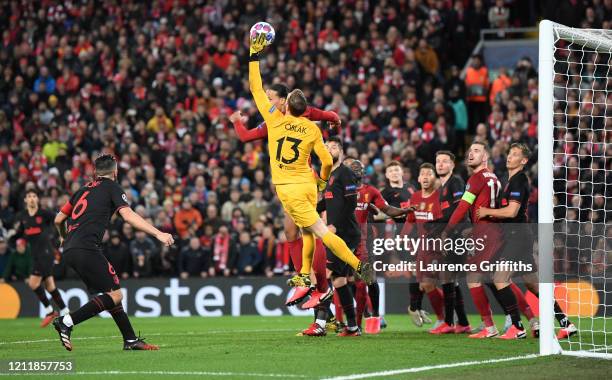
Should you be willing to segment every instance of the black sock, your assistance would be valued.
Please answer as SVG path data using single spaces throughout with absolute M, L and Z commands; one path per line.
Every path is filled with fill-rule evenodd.
M 322 303 L 316 308 L 314 309 L 316 310 L 315 319 L 328 320 L 328 313 L 329 307 L 331 303 L 331 300 L 327 300 L 326 302 Z
M 463 297 L 462 296 L 462 292 L 460 286 L 456 285 L 455 288 L 455 312 L 457 315 L 458 320 L 458 324 L 462 326 L 468 326 L 469 324 L 465 310 Z
M 524 330 L 521 320 L 521 318 L 516 298 L 510 286 L 503 287 L 505 288 L 497 290 L 498 298 L 505 310 L 510 316 L 512 320 L 512 324 L 520 330 Z
M 57 288 L 50 292 L 50 293 L 54 302 L 58 307 L 61 311 L 62 310 L 66 308 L 66 305 L 61 296 L 58 289 Z
M 353 296 L 354 297 L 357 293 L 356 285 L 355 282 L 352 282 L 348 284 L 350 287 L 351 293 Z
M 136 340 L 137 338 L 128 317 L 123 308 L 121 303 L 113 308 L 109 310 L 109 311 L 115 322 L 122 334 L 124 340 Z
M 378 317 L 379 315 L 380 290 L 378 282 L 374 281 L 372 284 L 368 285 L 368 294 L 370 298 L 372 306 L 372 313 L 374 317 Z
M 500 299 L 498 291 L 496 287 L 493 283 L 486 283 L 486 286 L 489 287 L 497 302 L 502 308 L 505 315 L 508 315 L 509 313 L 501 299 Z
M 70 313 L 74 326 L 82 322 L 91 318 L 96 315 L 105 310 L 109 310 L 115 307 L 114 301 L 112 299 L 107 293 L 100 295 L 93 298 L 90 301 L 74 312 Z
M 33 290 L 37 297 L 40 301 L 45 307 L 49 307 L 50 305 L 49 299 L 47 297 L 45 293 L 45 291 L 42 285 L 40 285 L 35 289 Z
M 567 316 L 562 310 L 557 302 L 555 301 L 554 305 L 555 317 L 559 323 L 559 324 L 562 328 L 566 328 L 570 323 L 570 322 Z
M 554 307 L 555 317 L 559 323 L 560 327 L 562 328 L 566 328 L 570 323 L 570 322 L 567 316 L 560 307 L 558 303 L 555 301 L 554 303 Z M 539 292 L 532 292 L 539 300 Z
M 347 324 L 349 328 L 353 328 L 357 327 L 355 309 L 353 303 L 353 294 L 352 296 L 350 286 L 346 285 L 335 289 L 338 293 L 343 310 L 345 314 L 347 320 Z
M 421 310 L 422 308 L 423 293 L 420 289 L 419 283 L 413 282 L 409 284 L 410 300 L 410 308 L 414 311 Z
M 335 316 L 330 307 L 333 296 L 331 299 L 326 302 L 326 306 L 327 320 L 328 322 L 335 318 Z
M 447 283 L 442 285 L 443 295 L 444 293 L 445 321 L 446 323 L 451 326 L 454 324 L 455 294 L 455 283 Z

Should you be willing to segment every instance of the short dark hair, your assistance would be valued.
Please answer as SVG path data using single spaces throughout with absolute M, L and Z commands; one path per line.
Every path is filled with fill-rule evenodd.
M 343 144 L 342 139 L 337 136 L 333 136 L 329 138 L 328 137 L 327 143 L 332 142 L 338 144 L 338 147 L 339 145 L 341 151 L 343 151 Z
M 117 163 L 113 155 L 105 154 L 100 156 L 96 159 L 94 163 L 96 175 L 102 176 L 113 174 L 117 167 Z
M 514 148 L 519 149 L 521 152 L 524 158 L 525 158 L 529 159 L 531 155 L 531 151 L 527 145 L 523 143 L 514 143 L 510 145 L 510 150 Z
M 24 196 L 25 197 L 27 197 L 28 194 L 32 193 L 39 197 L 40 197 L 39 192 L 36 188 L 31 188 L 27 190 L 26 189 Z
M 396 160 L 392 160 L 387 164 L 385 168 L 385 173 L 387 169 L 394 166 L 400 166 L 398 167 L 402 168 L 402 164 L 398 161 Z
M 307 102 L 306 98 L 304 94 L 301 90 L 297 89 L 292 92 L 292 96 L 289 98 L 288 107 L 289 111 L 293 116 L 298 117 L 302 115 L 306 110 L 307 106 Z
M 289 91 L 288 87 L 284 84 L 280 83 L 275 83 L 269 87 L 269 89 L 276 92 L 279 98 L 287 98 Z
M 456 159 L 456 156 L 451 152 L 447 150 L 439 150 L 441 151 L 437 151 L 435 156 L 436 158 L 440 155 L 447 155 L 454 163 Z
M 429 163 L 424 163 L 420 165 L 419 170 L 420 171 L 424 169 L 429 169 L 433 171 L 434 175 L 436 174 L 435 168 L 433 164 Z

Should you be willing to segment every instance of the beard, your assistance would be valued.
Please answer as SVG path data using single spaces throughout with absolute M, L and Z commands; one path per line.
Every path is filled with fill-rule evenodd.
M 334 165 L 338 162 L 340 157 L 338 156 L 333 156 L 332 154 L 332 161 Z

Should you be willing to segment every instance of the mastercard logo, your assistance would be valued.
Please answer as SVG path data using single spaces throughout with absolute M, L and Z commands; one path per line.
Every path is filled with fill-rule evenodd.
M 19 314 L 21 307 L 21 301 L 19 295 L 15 289 L 11 286 L 7 284 L 0 284 L 0 319 L 12 319 L 16 318 Z
M 578 281 L 576 282 L 556 283 L 554 294 L 557 301 L 562 310 L 569 316 L 590 317 L 595 316 L 599 308 L 600 300 L 598 292 L 590 283 L 582 281 Z

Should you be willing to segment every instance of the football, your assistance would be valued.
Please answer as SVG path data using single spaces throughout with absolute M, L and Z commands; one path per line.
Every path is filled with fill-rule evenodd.
M 250 39 L 253 40 L 260 34 L 265 34 L 266 47 L 272 44 L 275 38 L 275 31 L 271 24 L 264 22 L 258 22 L 252 26 L 250 30 Z

